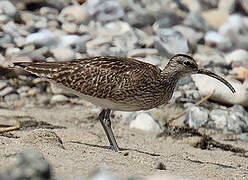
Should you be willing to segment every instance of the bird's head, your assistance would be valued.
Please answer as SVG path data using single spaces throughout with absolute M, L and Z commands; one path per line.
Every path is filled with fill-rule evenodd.
M 167 73 L 167 74 L 170 73 L 175 75 L 175 77 L 179 79 L 188 75 L 195 74 L 204 74 L 212 77 L 220 81 L 226 85 L 234 94 L 235 92 L 235 90 L 231 84 L 221 77 L 214 73 L 205 69 L 201 68 L 199 68 L 196 62 L 191 56 L 183 54 L 176 54 L 170 59 L 167 65 L 163 71 Z

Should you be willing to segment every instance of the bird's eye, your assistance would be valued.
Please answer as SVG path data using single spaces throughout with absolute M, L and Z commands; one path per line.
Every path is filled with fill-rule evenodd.
M 189 61 L 185 61 L 183 62 L 185 66 L 193 66 L 193 64 Z

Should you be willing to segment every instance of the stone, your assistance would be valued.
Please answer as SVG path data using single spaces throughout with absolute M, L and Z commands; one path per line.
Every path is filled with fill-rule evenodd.
M 159 33 L 154 37 L 155 40 L 154 45 L 155 43 L 155 48 L 158 49 L 159 53 L 161 53 L 161 55 L 166 55 L 164 56 L 170 57 L 175 54 L 178 53 L 189 53 L 191 50 L 189 46 L 189 44 L 186 38 L 179 32 L 173 29 L 161 29 L 157 32 Z
M 46 46 L 48 47 L 55 46 L 59 43 L 59 39 L 58 35 L 53 32 L 50 31 L 45 29 L 46 30 L 42 30 L 36 33 L 32 33 L 27 36 L 26 39 L 27 43 L 32 43 L 39 46 Z
M 86 2 L 86 7 L 91 15 L 96 17 L 97 21 L 111 21 L 116 20 L 124 16 L 124 11 L 121 6 L 121 5 L 118 1 L 110 0 L 103 1 L 99 0 L 92 0 Z
M 223 51 L 228 50 L 232 47 L 231 44 L 231 43 L 230 39 L 222 35 L 217 32 L 213 31 L 210 31 L 205 34 L 204 39 L 206 44 L 211 46 L 214 47 L 218 48 L 218 49 Z
M 217 9 L 212 9 L 202 12 L 202 17 L 205 18 L 208 23 L 216 29 L 220 29 L 219 28 L 227 19 L 229 14 L 227 13 L 229 12 L 223 9 L 219 8 L 218 9 L 216 8 Z M 226 4 L 228 4 L 227 2 Z
M 51 103 L 54 104 L 63 102 L 67 102 L 68 100 L 68 98 L 66 96 L 59 94 L 55 95 L 54 94 L 52 98 L 51 99 Z
M 144 57 L 158 54 L 158 50 L 157 49 L 149 48 L 144 48 L 140 49 L 134 49 L 129 51 L 127 55 L 129 57 Z
M 223 130 L 227 128 L 228 121 L 228 117 L 229 115 L 228 111 L 219 109 L 216 109 L 212 110 L 209 114 L 209 116 L 212 121 L 213 122 L 210 122 L 214 124 L 214 128 L 218 130 Z
M 21 50 L 18 48 L 7 48 L 5 54 L 6 56 L 10 56 L 17 55 Z
M 20 30 L 13 21 L 9 21 L 9 22 L 3 25 L 1 26 L 3 27 L 1 27 L 4 33 L 8 34 L 13 37 L 21 36 L 20 35 Z
M 248 133 L 243 133 L 239 135 L 238 134 L 238 138 L 242 141 L 248 142 Z
M 232 74 L 234 74 L 236 79 L 244 81 L 247 77 L 248 79 L 248 69 L 243 67 L 234 67 L 232 71 Z
M 72 5 L 74 6 L 70 6 L 63 8 L 59 15 L 60 16 L 64 18 L 66 18 L 64 19 L 70 22 L 75 22 L 77 24 L 86 23 L 88 21 L 89 15 L 88 9 L 84 6 Z M 69 20 L 68 17 L 71 17 Z
M 10 93 L 12 94 L 9 94 L 5 96 L 4 95 L 4 100 L 7 101 L 15 101 L 19 99 L 19 95 L 15 93 Z
M 89 39 L 89 36 L 85 35 L 86 36 L 70 35 L 62 35 L 64 36 L 60 36 L 59 43 L 57 46 L 59 47 L 63 47 L 70 48 L 73 46 L 81 45 L 83 43 Z
M 0 3 L 0 14 L 4 14 L 9 16 L 11 17 L 15 16 L 16 12 L 16 9 L 14 5 L 9 1 L 5 0 L 1 0 Z
M 34 96 L 40 93 L 40 89 L 39 89 L 35 87 L 32 87 L 34 88 L 29 89 L 27 93 L 29 96 Z
M 34 27 L 38 29 L 46 29 L 48 25 L 47 22 L 47 18 L 43 17 L 41 17 L 39 21 L 35 22 Z
M 59 48 L 54 48 L 49 51 L 52 53 L 56 60 L 61 61 L 68 61 L 74 59 L 75 54 L 74 51 L 68 48 L 58 47 Z
M 14 41 L 17 46 L 18 47 L 22 47 L 26 45 L 27 44 L 26 39 L 26 38 L 19 36 L 20 37 L 16 37 L 15 36 Z
M 139 129 L 147 131 L 161 131 L 161 129 L 159 125 L 148 113 L 142 112 L 137 115 L 135 119 L 130 122 L 130 127 L 133 128 Z
M 184 25 L 191 27 L 199 31 L 199 30 L 205 32 L 209 31 L 213 29 L 209 23 L 203 18 L 199 12 L 190 12 L 187 16 L 183 22 Z
M 128 23 L 120 21 L 117 21 L 113 22 L 109 22 L 107 23 L 102 27 L 97 30 L 97 34 L 101 36 L 108 37 L 120 36 L 131 31 L 132 31 L 132 29 Z
M 31 179 L 44 180 L 48 180 L 52 179 L 52 176 L 51 167 L 47 161 L 40 153 L 34 152 L 34 151 L 30 149 L 27 149 L 18 155 L 17 156 L 17 160 L 13 166 L 12 164 L 12 167 L 8 169 L 8 175 L 17 180 L 18 179 Z
M 190 127 L 194 128 L 198 128 L 205 125 L 206 124 L 208 120 L 208 116 L 209 112 L 208 110 L 202 107 L 192 106 L 187 110 L 186 119 Z
M 244 106 L 248 106 L 248 94 L 246 88 L 248 87 L 248 83 L 246 82 L 242 83 L 238 81 L 225 78 L 232 84 L 236 91 L 236 93 L 232 93 L 229 88 L 224 85 L 222 83 L 207 76 L 201 75 L 193 75 L 192 78 L 196 85 L 198 89 L 201 96 L 204 97 L 210 94 L 214 91 L 214 94 L 209 98 L 212 100 L 219 103 L 232 105 L 239 104 Z
M 225 23 L 219 28 L 218 32 L 225 37 L 227 37 L 230 39 L 231 43 L 233 49 L 243 49 L 248 50 L 248 24 L 247 22 L 248 20 L 244 17 L 238 14 L 232 14 L 234 15 L 230 15 Z
M 13 92 L 14 90 L 14 88 L 12 87 L 7 87 L 3 89 L 0 91 L 0 97 L 3 97 Z
M 63 23 L 61 27 L 62 29 L 68 33 L 73 34 L 77 32 L 78 28 L 76 24 L 72 23 Z
M 142 13 L 143 14 L 138 13 L 135 11 L 131 11 L 129 12 L 123 17 L 128 24 L 129 24 L 133 27 L 140 28 L 153 25 L 156 19 L 154 16 L 146 12 Z
M 8 86 L 7 82 L 3 81 L 0 81 L 0 90 L 1 90 L 7 87 Z
M 232 65 L 232 67 L 236 67 L 243 66 L 247 68 L 248 68 L 248 51 L 247 51 L 243 49 L 237 49 L 229 53 L 225 56 L 225 61 L 230 65 Z

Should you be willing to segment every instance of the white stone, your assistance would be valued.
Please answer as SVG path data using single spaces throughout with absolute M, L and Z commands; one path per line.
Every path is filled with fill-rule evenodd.
M 133 128 L 139 129 L 147 131 L 161 131 L 161 129 L 158 123 L 154 122 L 156 121 L 147 113 L 144 112 L 140 113 L 139 113 L 135 119 L 136 120 L 131 121 L 130 123 L 130 127 Z
M 5 14 L 9 16 L 14 16 L 16 13 L 16 9 L 14 5 L 9 1 L 7 1 L 1 0 L 0 3 L 0 14 Z
M 52 32 L 48 30 L 42 30 L 36 33 L 29 34 L 26 39 L 27 43 L 33 44 L 31 43 L 33 43 L 37 45 L 46 46 L 54 46 L 58 44 L 59 40 L 59 39 L 58 35 L 53 32 Z
M 0 90 L 2 90 L 2 89 L 7 87 L 8 84 L 6 82 L 2 81 L 0 83 Z
M 242 49 L 239 49 L 235 50 L 225 56 L 225 61 L 229 64 L 234 64 L 232 63 L 238 64 L 236 63 L 241 64 L 248 64 L 248 52 L 246 50 Z
M 68 33 L 71 33 L 72 34 L 77 32 L 78 28 L 76 24 L 72 23 L 63 23 L 62 25 L 62 29 Z
M 59 94 L 55 95 L 51 98 L 51 103 L 54 104 L 60 102 L 64 102 L 68 101 L 68 98 L 66 96 Z
M 214 90 L 214 94 L 210 97 L 211 100 L 225 104 L 232 104 L 230 105 L 239 104 L 247 107 L 248 103 L 248 91 L 246 90 L 248 86 L 248 82 L 245 81 L 242 85 L 238 80 L 231 80 L 226 78 L 227 81 L 232 84 L 236 91 L 236 93 L 232 93 L 230 89 L 225 85 L 221 82 L 215 79 L 205 75 L 201 75 L 197 74 L 198 75 L 193 75 L 192 78 L 196 85 L 198 89 L 201 96 L 203 97 L 208 95 L 212 93 L 213 89 Z
M 17 54 L 21 51 L 20 50 L 19 48 L 7 48 L 5 55 L 8 56 L 12 56 Z
M 75 54 L 74 51 L 68 48 L 58 47 L 59 48 L 54 48 L 49 51 L 52 53 L 56 60 L 61 61 L 66 61 L 74 59 Z
M 4 88 L 4 89 L 0 91 L 0 97 L 6 96 L 7 95 L 14 91 L 14 88 L 12 87 L 8 87 Z
M 79 24 L 84 22 L 88 19 L 89 15 L 87 8 L 83 6 L 70 6 L 66 7 L 61 11 L 60 16 L 64 17 L 65 18 L 69 16 L 71 16 L 74 22 L 78 23 Z
M 231 48 L 232 46 L 231 42 L 229 38 L 222 35 L 217 32 L 213 31 L 210 31 L 206 33 L 204 38 L 206 43 L 208 44 L 212 44 L 216 45 L 217 48 L 221 50 L 226 50 Z

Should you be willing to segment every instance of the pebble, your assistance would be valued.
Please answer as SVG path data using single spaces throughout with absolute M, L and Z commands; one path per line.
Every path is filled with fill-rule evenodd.
M 216 47 L 220 50 L 226 51 L 224 50 L 229 50 L 232 46 L 231 42 L 229 38 L 222 35 L 217 32 L 213 31 L 210 31 L 205 34 L 204 39 L 206 44 L 212 46 L 212 47 Z
M 192 106 L 187 110 L 186 119 L 187 120 L 190 127 L 194 128 L 198 128 L 206 124 L 208 120 L 208 116 L 209 112 L 208 110 L 202 107 Z
M 68 48 L 58 47 L 59 48 L 54 48 L 50 49 L 50 51 L 54 57 L 57 61 L 66 61 L 74 59 L 75 55 L 74 51 Z
M 232 65 L 232 67 L 236 67 L 243 66 L 247 68 L 248 68 L 248 51 L 247 51 L 243 49 L 237 49 L 229 53 L 225 56 L 225 61 L 230 65 Z
M 88 21 L 89 15 L 88 9 L 84 6 L 72 5 L 74 6 L 69 6 L 62 9 L 61 13 L 58 15 L 62 17 L 66 20 L 70 22 L 75 22 L 77 24 L 86 23 Z M 71 17 L 73 18 L 70 18 Z
M 121 6 L 121 5 L 118 1 L 110 0 L 105 1 L 97 0 L 90 0 L 92 1 L 87 1 L 86 6 L 86 7 L 91 15 L 97 17 L 95 18 L 99 21 L 111 21 L 116 20 L 124 16 L 124 11 Z
M 213 128 L 216 128 L 218 130 L 222 130 L 227 128 L 228 118 L 229 115 L 227 110 L 215 109 L 213 110 L 209 113 L 209 116 L 212 121 L 211 123 L 213 123 L 215 127 Z
M 4 14 L 9 16 L 11 17 L 15 16 L 16 12 L 16 9 L 14 5 L 9 1 L 2 0 L 1 2 L 0 0 L 0 14 Z
M 10 93 L 12 94 L 9 94 L 5 96 L 4 95 L 4 100 L 7 101 L 15 101 L 19 99 L 19 95 L 15 93 Z
M 0 97 L 3 97 L 13 92 L 14 90 L 14 88 L 12 87 L 6 87 L 0 91 Z
M 53 104 L 60 103 L 68 101 L 68 98 L 66 96 L 59 94 L 55 95 L 54 94 L 52 98 L 51 99 L 51 103 Z
M 131 121 L 129 126 L 132 128 L 140 129 L 146 131 L 156 131 L 160 132 L 161 130 L 160 126 L 159 125 L 149 114 L 144 112 L 145 113 L 139 113 L 134 120 Z
M 157 49 L 149 48 L 144 48 L 140 49 L 134 49 L 129 51 L 127 55 L 129 57 L 144 57 L 158 54 L 158 50 Z
M 201 96 L 204 97 L 212 93 L 213 89 L 214 90 L 214 94 L 210 97 L 210 99 L 216 102 L 218 102 L 222 104 L 228 104 L 232 105 L 239 104 L 244 106 L 248 106 L 248 95 L 247 90 L 246 90 L 248 86 L 246 82 L 242 83 L 238 81 L 234 80 L 226 79 L 233 85 L 234 89 L 235 87 L 236 93 L 232 93 L 228 87 L 227 87 L 222 83 L 210 77 L 203 75 L 193 75 L 192 78 L 196 85 L 198 89 Z
M 40 89 L 39 89 L 35 87 L 34 87 L 30 89 L 29 89 L 27 93 L 29 97 L 30 96 L 34 96 L 40 93 Z
M 42 154 L 35 152 L 34 151 L 30 149 L 26 149 L 21 153 L 17 155 L 17 161 L 13 164 L 11 168 L 8 169 L 8 175 L 17 180 L 18 179 L 28 179 L 47 180 L 52 179 L 52 172 L 51 167 L 47 161 L 42 155 Z
M 32 43 L 39 46 L 48 46 L 48 47 L 57 45 L 59 41 L 59 37 L 55 33 L 45 29 L 46 30 L 42 30 L 36 33 L 32 33 L 27 36 L 26 39 L 27 43 L 33 44 Z
M 7 48 L 5 54 L 6 56 L 10 56 L 17 55 L 21 50 L 18 48 L 13 48 L 9 47 L 11 48 Z
M 243 133 L 238 136 L 241 141 L 243 141 L 248 142 L 248 133 Z
M 187 39 L 179 32 L 173 29 L 161 29 L 157 32 L 159 33 L 154 37 L 155 40 L 154 45 L 155 43 L 155 48 L 158 49 L 159 53 L 168 57 L 170 57 L 175 54 L 178 53 L 188 53 L 191 51 Z
M 1 90 L 7 87 L 8 85 L 8 83 L 4 81 L 0 81 L 0 90 Z
M 76 24 L 72 23 L 63 23 L 61 27 L 62 29 L 68 33 L 72 34 L 77 32 L 78 28 Z

